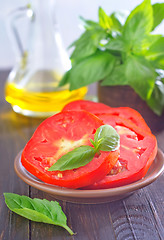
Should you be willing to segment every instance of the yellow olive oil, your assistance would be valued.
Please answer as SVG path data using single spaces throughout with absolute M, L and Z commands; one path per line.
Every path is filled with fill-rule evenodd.
M 65 104 L 74 100 L 83 99 L 87 92 L 87 86 L 76 90 L 70 91 L 66 88 L 58 88 L 57 85 L 58 81 L 53 81 L 47 78 L 46 84 L 45 86 L 45 81 L 43 81 L 44 85 L 43 85 L 40 77 L 38 82 L 36 79 L 31 79 L 31 81 L 28 81 L 28 85 L 24 86 L 21 81 L 21 85 L 17 83 L 9 82 L 6 83 L 5 90 L 6 101 L 12 105 L 14 111 L 27 116 L 41 117 L 45 117 L 50 116 L 62 110 Z

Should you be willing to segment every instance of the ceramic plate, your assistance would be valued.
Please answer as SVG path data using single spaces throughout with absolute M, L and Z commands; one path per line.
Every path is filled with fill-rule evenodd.
M 54 197 L 55 199 L 64 200 L 69 202 L 78 203 L 89 203 L 93 204 L 106 202 L 110 202 L 124 198 L 130 195 L 135 191 L 148 185 L 154 181 L 161 175 L 164 170 L 164 156 L 161 150 L 158 149 L 158 152 L 156 157 L 148 172 L 144 178 L 140 180 L 130 184 L 119 187 L 107 189 L 95 190 L 80 190 L 64 188 L 48 184 L 45 183 L 40 180 L 31 174 L 22 166 L 21 161 L 21 152 L 19 153 L 15 159 L 14 167 L 17 174 L 23 181 L 31 186 L 40 190 L 48 193 Z

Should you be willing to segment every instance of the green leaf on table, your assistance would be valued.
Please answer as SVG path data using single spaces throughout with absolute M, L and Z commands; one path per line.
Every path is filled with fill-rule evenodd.
M 45 199 L 41 200 L 36 198 L 32 199 L 26 196 L 21 196 L 16 194 L 10 193 L 4 193 L 5 201 L 8 208 L 19 215 L 28 219 L 32 221 L 39 222 L 41 222 L 55 225 L 60 226 L 64 228 L 72 235 L 74 234 L 71 229 L 67 226 L 67 219 L 58 202 L 54 201 L 49 201 Z
M 164 17 L 164 3 L 157 3 L 152 5 L 153 9 L 154 22 L 152 30 L 153 30 L 163 21 Z
M 85 145 L 76 148 L 64 155 L 60 158 L 58 159 L 56 163 L 51 166 L 48 170 L 49 171 L 62 171 L 74 169 L 78 168 L 85 165 L 90 162 L 93 158 L 95 154 L 96 153 L 94 148 L 90 146 Z
M 74 65 L 67 75 L 67 80 L 70 84 L 70 90 L 72 90 L 77 89 L 86 85 L 88 85 L 101 79 L 103 79 L 111 72 L 113 68 L 115 63 L 115 59 L 112 55 L 107 52 L 97 52 L 91 56 L 81 61 L 77 64 Z M 62 85 L 62 81 L 60 85 L 61 86 Z
M 152 93 L 151 96 L 147 101 L 147 103 L 149 106 L 154 112 L 155 113 L 160 116 L 160 114 L 161 116 L 164 109 L 164 80 L 163 82 L 159 80 L 158 79 L 155 83 L 155 85 Z
M 125 65 L 126 65 L 126 70 L 125 74 L 129 85 L 133 88 L 140 97 L 145 100 L 149 98 L 153 90 L 156 74 L 154 67 L 147 61 L 144 57 L 140 56 L 129 55 L 127 58 Z
M 99 28 L 90 29 L 85 31 L 78 40 L 74 42 L 70 47 L 75 46 L 75 48 L 70 58 L 73 59 L 78 59 L 86 57 L 91 55 L 95 53 L 98 47 L 100 47 L 100 41 L 105 38 L 106 38 L 106 33 L 104 29 L 102 29 L 99 25 Z
M 129 50 L 130 50 L 141 41 L 145 36 L 145 35 L 149 34 L 152 28 L 153 24 L 153 13 L 151 4 L 150 0 L 145 0 L 133 10 L 128 17 L 124 26 L 123 32 L 123 36 L 129 46 Z
M 119 148 L 120 144 L 120 138 L 118 134 L 114 128 L 112 126 L 108 125 L 101 125 L 97 130 L 94 137 L 94 141 L 96 145 L 96 149 L 98 150 L 105 151 L 114 151 Z
M 119 64 L 121 65 L 116 65 L 111 73 L 102 81 L 101 85 L 104 86 L 110 86 L 123 85 L 127 85 L 128 83 L 127 77 L 125 75 L 126 68 L 125 64 Z

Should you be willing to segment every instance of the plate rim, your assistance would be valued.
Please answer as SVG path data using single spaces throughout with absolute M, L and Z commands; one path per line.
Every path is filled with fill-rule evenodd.
M 133 183 L 118 187 L 105 189 L 88 190 L 78 189 L 71 189 L 58 186 L 42 182 L 40 179 L 38 179 L 33 175 L 26 170 L 21 163 L 21 158 L 22 150 L 18 153 L 14 161 L 14 167 L 15 171 L 19 178 L 29 185 L 40 190 L 48 193 L 52 195 L 57 198 L 58 197 L 63 198 L 84 199 L 100 199 L 105 198 L 116 197 L 127 194 L 127 193 L 131 193 L 150 184 L 156 180 L 164 171 L 164 155 L 161 149 L 158 148 L 156 158 L 154 159 L 160 159 L 160 166 L 156 166 L 158 171 L 152 171 L 143 178 Z M 155 160 L 150 168 L 151 169 L 155 164 Z

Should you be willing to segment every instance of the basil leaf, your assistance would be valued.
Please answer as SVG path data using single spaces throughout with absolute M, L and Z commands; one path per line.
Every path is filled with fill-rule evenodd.
M 56 163 L 51 166 L 48 170 L 49 171 L 62 171 L 74 169 L 78 168 L 85 165 L 90 162 L 93 158 L 96 152 L 94 148 L 86 145 L 87 146 L 82 146 L 78 147 L 64 155 L 60 158 L 58 159 Z
M 100 25 L 98 23 L 91 20 L 87 20 L 85 19 L 81 16 L 80 15 L 80 20 L 83 22 L 85 29 L 89 30 L 90 29 L 100 28 Z
M 69 81 L 70 70 L 68 71 L 67 71 L 59 82 L 58 87 L 60 87 L 65 85 L 70 82 Z
M 164 109 L 164 83 L 162 81 L 158 80 L 155 83 L 155 85 L 152 93 L 150 98 L 147 101 L 147 103 L 149 106 L 154 112 L 155 113 L 160 116 L 161 116 Z
M 148 34 L 140 43 L 140 45 L 138 44 L 133 50 L 134 54 L 136 51 L 136 54 L 140 53 L 141 55 L 146 56 L 147 52 L 151 45 L 155 43 L 162 35 L 158 34 L 159 35 L 155 34 L 157 35 Z
M 88 30 L 85 31 L 78 40 L 73 43 L 72 46 L 75 46 L 75 49 L 72 54 L 70 58 L 73 59 L 78 59 L 86 57 L 91 55 L 96 52 L 96 51 L 99 46 L 101 40 L 105 38 L 106 38 L 106 33 L 99 25 L 99 28 L 96 28 Z
M 120 17 L 118 15 L 120 14 L 115 12 L 111 14 L 110 17 L 112 21 L 113 25 L 112 26 L 112 30 L 119 32 L 121 32 L 123 27 L 121 23 L 117 17 Z
M 66 81 L 70 83 L 70 90 L 72 90 L 88 85 L 101 79 L 103 79 L 111 72 L 113 68 L 115 63 L 115 59 L 112 55 L 107 52 L 99 52 L 95 54 L 87 58 L 86 58 L 77 64 L 74 65 L 70 71 L 68 75 L 68 80 Z
M 116 11 L 118 12 L 113 12 L 110 16 L 112 19 L 114 26 L 112 26 L 118 30 L 120 29 L 120 32 L 122 32 L 123 25 L 125 24 L 127 18 L 129 13 L 127 12 L 129 11 Z
M 145 100 L 149 98 L 153 90 L 154 86 L 155 79 L 156 77 L 156 73 L 154 68 L 144 57 L 131 55 L 127 58 L 125 65 L 126 65 L 126 71 L 125 73 L 128 81 L 128 85 L 130 85 L 138 94 L 141 98 Z
M 164 17 L 164 3 L 157 3 L 152 5 L 153 9 L 154 22 L 152 30 L 153 30 L 163 21 Z
M 126 51 L 126 46 L 123 39 L 121 37 L 117 37 L 119 38 L 111 40 L 105 45 L 105 48 L 113 51 L 115 50 L 116 51 L 121 51 L 119 52 Z
M 149 49 L 146 53 L 146 57 L 150 60 L 155 59 L 162 56 L 164 59 L 164 37 L 161 37 L 151 45 Z
M 111 28 L 113 24 L 113 20 L 112 22 L 111 16 L 110 18 L 100 6 L 99 11 L 99 24 L 102 28 L 107 29 L 111 29 Z
M 115 66 L 112 72 L 102 81 L 101 85 L 104 86 L 110 86 L 123 85 L 127 85 L 128 83 L 127 77 L 125 75 L 126 68 L 125 64 L 123 64 Z
M 94 141 L 97 145 L 97 152 L 98 150 L 105 151 L 114 151 L 119 148 L 120 140 L 120 138 L 118 134 L 114 128 L 112 126 L 108 125 L 102 125 L 104 126 L 100 126 L 97 130 L 94 137 Z
M 64 228 L 72 235 L 74 234 L 71 229 L 67 226 L 67 222 L 66 224 L 67 219 L 58 202 L 54 201 L 49 201 L 45 199 L 41 200 L 36 198 L 32 199 L 26 196 L 21 196 L 16 194 L 10 193 L 4 193 L 5 201 L 9 209 L 21 216 L 33 221 L 46 223 L 55 225 L 60 226 Z
M 145 36 L 147 34 L 151 31 L 153 24 L 153 12 L 150 0 L 145 0 L 133 10 L 128 17 L 124 26 L 123 32 L 123 36 L 129 45 L 129 50 L 135 46 L 133 45 L 138 45 L 138 44 Z

